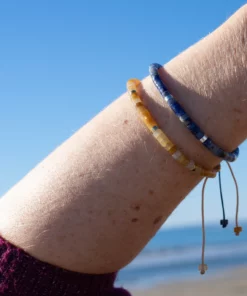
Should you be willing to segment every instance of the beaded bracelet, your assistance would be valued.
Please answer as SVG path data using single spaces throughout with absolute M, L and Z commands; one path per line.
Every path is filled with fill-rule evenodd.
M 140 83 L 140 81 L 136 79 L 130 79 L 127 83 L 127 87 L 130 97 L 132 101 L 135 105 L 141 119 L 157 141 L 158 141 L 163 148 L 165 148 L 168 153 L 178 162 L 191 171 L 198 173 L 200 176 L 214 178 L 220 170 L 220 165 L 216 166 L 213 170 L 207 170 L 194 163 L 194 161 L 190 160 L 176 147 L 159 127 L 157 123 L 154 119 L 151 114 L 148 110 L 144 105 L 140 97 L 137 92 L 137 88 Z
M 236 215 L 234 232 L 238 236 L 241 231 L 242 231 L 242 227 L 238 225 L 239 196 L 238 189 L 238 185 L 232 169 L 229 163 L 236 160 L 239 154 L 239 147 L 232 152 L 227 152 L 222 149 L 215 144 L 209 137 L 205 135 L 202 131 L 192 120 L 186 113 L 182 107 L 174 98 L 170 93 L 162 81 L 159 75 L 158 71 L 162 66 L 156 63 L 150 65 L 149 69 L 150 75 L 155 85 L 159 91 L 163 98 L 168 104 L 175 114 L 179 119 L 202 144 L 215 155 L 225 160 L 229 168 L 235 184 L 236 188 Z M 207 264 L 204 263 L 205 243 L 205 234 L 204 211 L 204 196 L 205 188 L 208 178 L 206 178 L 203 185 L 202 190 L 202 261 L 199 267 L 200 273 L 204 274 L 208 268 Z M 223 218 L 220 223 L 224 229 L 228 224 L 228 220 L 225 218 L 224 205 L 221 184 L 221 177 L 219 171 L 219 182 L 220 192 L 223 214 Z
M 178 118 L 203 145 L 216 156 L 221 158 L 227 161 L 231 162 L 236 160 L 239 154 L 239 148 L 237 148 L 231 152 L 227 152 L 215 144 L 192 120 L 179 103 L 175 99 L 170 93 L 162 81 L 159 75 L 158 71 L 162 66 L 156 63 L 150 65 L 149 69 L 150 75 L 156 87 L 159 91 L 163 98 L 168 104 Z
M 224 209 L 223 198 L 221 187 L 220 169 L 220 165 L 216 167 L 211 171 L 206 170 L 194 164 L 194 162 L 186 158 L 168 138 L 162 130 L 158 126 L 157 122 L 153 118 L 151 114 L 148 110 L 144 105 L 140 97 L 137 92 L 137 88 L 140 83 L 140 81 L 136 79 L 130 79 L 127 83 L 127 87 L 129 94 L 132 101 L 135 105 L 141 119 L 145 124 L 149 130 L 160 144 L 182 165 L 193 171 L 199 172 L 200 175 L 206 177 L 203 184 L 202 191 L 202 204 L 201 208 L 202 220 L 202 254 L 201 263 L 198 268 L 201 274 L 205 274 L 205 273 L 208 268 L 204 261 L 205 255 L 205 241 L 206 233 L 205 235 L 204 202 L 204 196 L 206 184 L 209 177 L 215 177 L 218 171 L 219 173 L 220 192 L 221 196 L 223 213 L 223 218 L 220 222 L 223 228 L 227 227 L 228 221 L 225 217 Z M 238 186 L 234 173 L 228 161 L 227 163 L 235 184 L 236 190 L 236 213 L 235 222 L 236 224 L 234 230 L 237 237 L 242 230 L 242 227 L 238 225 L 239 199 L 239 195 Z

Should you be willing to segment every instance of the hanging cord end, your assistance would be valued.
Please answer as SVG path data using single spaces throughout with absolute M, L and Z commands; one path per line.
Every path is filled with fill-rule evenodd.
M 205 274 L 205 273 L 208 269 L 208 268 L 207 264 L 200 264 L 198 268 L 199 272 L 200 270 L 201 275 Z
M 237 237 L 238 235 L 239 237 L 240 232 L 242 232 L 242 227 L 238 226 L 237 225 L 234 229 L 234 231 Z
M 234 231 L 237 237 L 238 235 L 239 237 L 240 232 L 242 232 L 242 227 L 240 226 L 238 226 L 238 222 L 239 206 L 239 191 L 237 181 L 233 171 L 230 164 L 228 163 L 230 162 L 226 162 L 228 166 L 234 181 L 236 189 L 236 210 L 235 225 L 236 225 L 234 229 Z
M 222 228 L 226 228 L 228 224 L 228 220 L 227 219 L 223 219 L 221 220 L 220 221 L 220 225 L 222 225 Z
M 223 194 L 222 189 L 221 178 L 221 174 L 220 170 L 218 174 L 219 180 L 219 185 L 220 193 L 222 208 L 223 216 L 223 218 L 224 219 L 220 220 L 220 225 L 222 225 L 222 228 L 226 228 L 228 224 L 228 220 L 226 219 L 225 218 L 225 210 L 224 205 Z

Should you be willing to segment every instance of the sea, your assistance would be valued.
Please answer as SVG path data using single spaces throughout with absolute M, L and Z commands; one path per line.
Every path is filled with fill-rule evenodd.
M 126 267 L 120 271 L 116 282 L 116 286 L 123 286 L 129 289 L 148 288 L 164 282 L 172 282 L 181 280 L 198 279 L 202 277 L 198 271 L 198 267 L 201 262 L 202 232 L 201 226 L 184 227 L 169 229 L 161 229 L 146 246 L 140 254 Z M 242 266 L 247 265 L 247 221 L 241 224 L 243 231 L 238 237 L 233 231 L 234 225 L 228 225 L 228 227 L 223 229 L 220 225 L 212 225 L 206 226 L 206 239 L 205 262 L 208 266 L 208 271 L 204 276 L 212 276 L 216 274 L 223 274 L 232 269 Z

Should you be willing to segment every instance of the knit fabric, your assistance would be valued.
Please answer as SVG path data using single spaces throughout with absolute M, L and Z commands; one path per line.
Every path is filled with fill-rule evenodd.
M 66 270 L 41 261 L 31 256 L 21 249 L 15 246 L 0 236 L 0 295 L 9 296 L 81 296 L 130 296 L 130 294 L 125 290 L 121 288 L 114 288 L 113 285 L 116 277 L 116 273 L 97 275 L 84 274 Z

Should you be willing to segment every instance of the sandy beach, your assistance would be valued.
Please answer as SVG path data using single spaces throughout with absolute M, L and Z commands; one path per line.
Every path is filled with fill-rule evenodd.
M 247 295 L 247 267 L 240 267 L 230 272 L 226 272 L 222 271 L 222 273 L 219 272 L 218 276 L 212 277 L 202 277 L 198 280 L 181 281 L 170 284 L 166 284 L 160 285 L 151 289 L 141 290 L 131 290 L 132 295 L 135 296 L 192 296 L 196 295 L 201 296 L 228 296 L 243 295 Z

